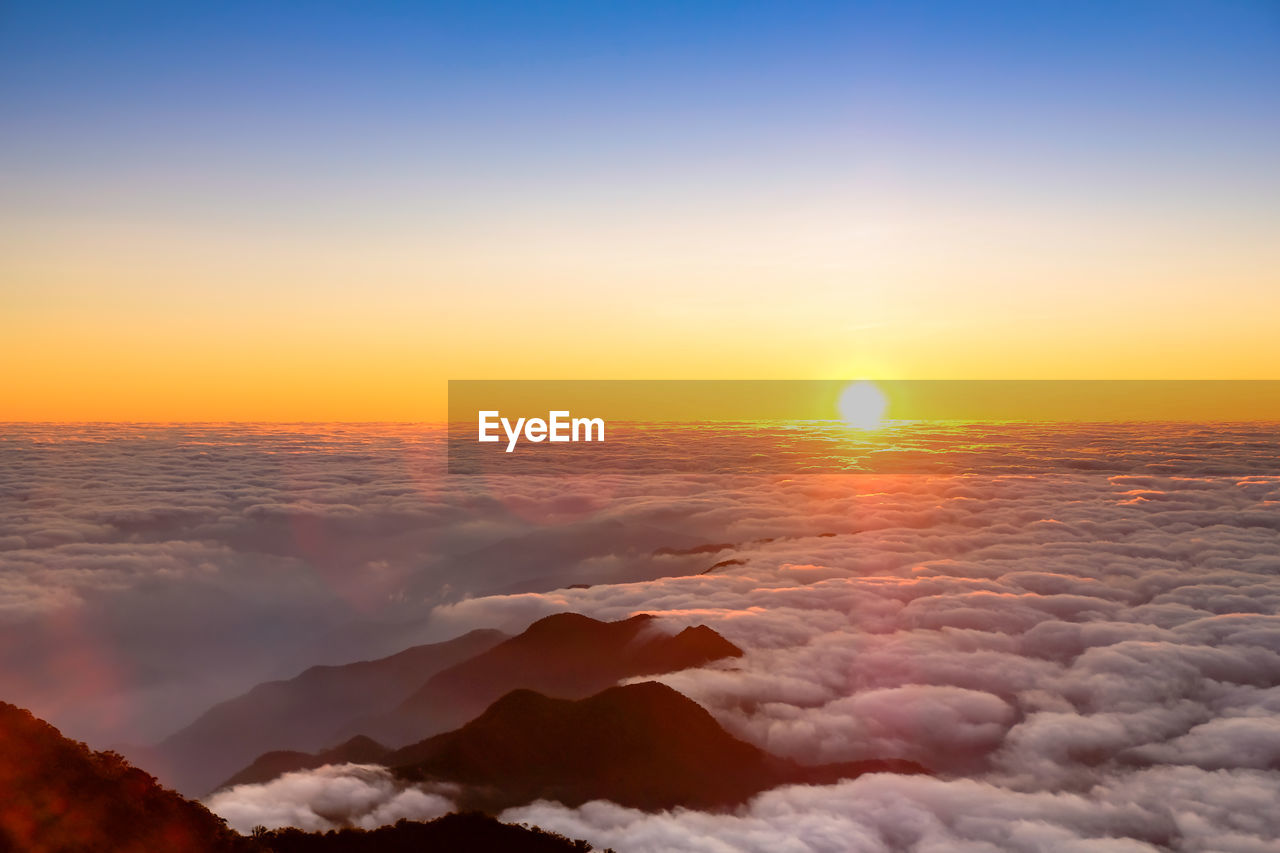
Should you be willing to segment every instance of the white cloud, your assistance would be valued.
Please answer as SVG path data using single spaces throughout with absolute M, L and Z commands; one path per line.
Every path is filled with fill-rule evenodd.
M 205 803 L 210 810 L 225 818 L 230 826 L 245 834 L 260 825 L 269 828 L 293 826 L 310 831 L 321 831 L 348 826 L 371 828 L 394 823 L 399 819 L 430 820 L 452 811 L 454 805 L 445 795 L 402 783 L 384 768 L 372 765 L 345 764 L 323 766 L 317 769 L 287 773 L 267 783 L 236 786 L 212 795 Z
M 764 793 L 733 814 L 712 814 L 682 810 L 652 815 L 599 801 L 572 810 L 549 802 L 505 811 L 501 819 L 527 822 L 629 853 L 657 853 L 661 851 L 795 851 L 799 853 L 888 853 L 892 851 L 1095 851 L 1269 851 L 1280 832 L 1280 816 L 1268 807 L 1276 782 L 1258 771 L 1208 772 L 1190 768 L 1160 768 L 1134 773 L 1117 780 L 1104 779 L 1090 793 L 1016 791 L 980 781 L 876 774 L 832 786 L 791 786 Z

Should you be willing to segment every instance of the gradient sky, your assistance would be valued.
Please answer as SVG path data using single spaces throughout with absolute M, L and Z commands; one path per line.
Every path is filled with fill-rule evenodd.
M 1280 6 L 1273 2 L 728 3 L 724 2 L 465 3 L 10 3 L 0 6 L 0 404 L 0 419 L 417 419 L 443 417 L 447 378 L 1280 378 Z

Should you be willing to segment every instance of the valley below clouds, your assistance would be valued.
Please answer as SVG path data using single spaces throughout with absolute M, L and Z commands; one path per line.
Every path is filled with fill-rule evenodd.
M 483 628 L 517 634 L 542 617 L 570 611 L 609 622 L 649 613 L 667 634 L 705 624 L 744 653 L 689 669 L 628 680 L 662 682 L 705 708 L 728 733 L 770 754 L 805 765 L 887 758 L 920 763 L 931 775 L 872 773 L 832 784 L 790 784 L 764 791 L 735 809 L 642 811 L 599 799 L 573 808 L 543 800 L 506 810 L 501 816 L 623 851 L 1268 851 L 1280 835 L 1280 481 L 1275 472 L 1276 426 L 1263 424 L 1220 429 L 1191 425 L 1109 427 L 1097 446 L 1106 466 L 1079 464 L 1092 442 L 1088 425 L 1027 432 L 1034 454 L 964 473 L 726 474 L 467 477 L 444 474 L 439 430 L 408 427 L 16 427 L 0 445 L 0 694 L 100 749 L 117 747 L 164 781 L 166 768 L 147 763 L 148 748 L 220 702 L 266 680 L 293 677 L 308 666 L 368 659 Z M 206 803 L 244 831 L 259 823 L 316 829 L 436 816 L 451 808 L 451 791 L 412 785 L 373 765 L 332 765 L 221 791 Z M 1122 471 L 1104 448 L 1126 447 Z

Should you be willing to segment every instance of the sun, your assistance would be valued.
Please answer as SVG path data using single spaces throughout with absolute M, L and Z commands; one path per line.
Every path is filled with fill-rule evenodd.
M 867 381 L 858 381 L 850 384 L 842 390 L 837 402 L 837 409 L 841 419 L 848 425 L 857 429 L 868 430 L 877 429 L 882 426 L 887 406 L 887 401 L 883 393 L 874 383 Z

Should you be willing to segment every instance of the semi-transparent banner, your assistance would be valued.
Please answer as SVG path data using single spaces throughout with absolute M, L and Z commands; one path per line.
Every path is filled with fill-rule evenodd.
M 950 381 L 561 380 L 455 381 L 449 381 L 449 472 L 456 474 L 636 474 L 967 473 L 1000 474 L 1074 472 L 1176 476 L 1264 476 L 1280 472 L 1280 381 Z

